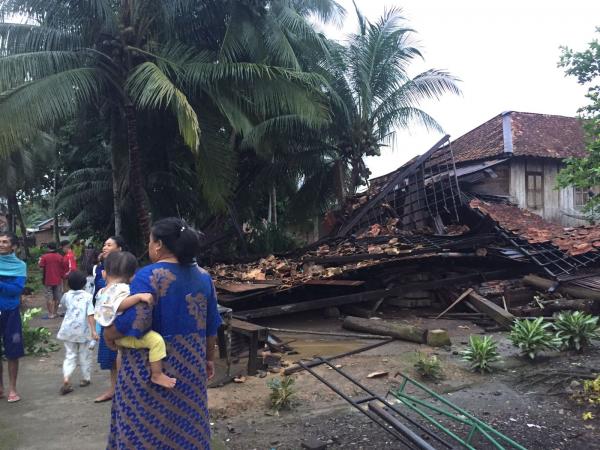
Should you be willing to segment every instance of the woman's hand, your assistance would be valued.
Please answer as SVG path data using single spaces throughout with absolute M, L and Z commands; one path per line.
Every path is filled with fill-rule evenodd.
M 206 366 L 207 378 L 209 382 L 213 377 L 214 379 L 215 371 L 214 361 L 208 361 L 206 362 Z
M 152 305 L 154 302 L 154 298 L 153 294 L 147 293 L 139 293 L 141 294 L 137 294 L 141 302 L 148 303 L 146 304 Z

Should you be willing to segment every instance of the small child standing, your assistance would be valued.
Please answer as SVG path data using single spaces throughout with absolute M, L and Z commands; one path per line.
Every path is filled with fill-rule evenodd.
M 90 341 L 99 339 L 95 330 L 94 311 L 91 295 L 83 290 L 86 282 L 86 275 L 79 271 L 69 273 L 67 280 L 70 290 L 62 296 L 60 304 L 65 310 L 65 315 L 57 335 L 58 339 L 64 341 L 66 353 L 63 365 L 63 384 L 60 390 L 61 395 L 69 394 L 73 389 L 70 383 L 70 378 L 77 366 L 77 361 L 79 357 L 79 364 L 82 378 L 80 384 L 81 388 L 87 386 L 91 383 L 91 360 Z
M 138 266 L 135 256 L 128 252 L 111 252 L 104 260 L 103 276 L 106 281 L 106 286 L 97 292 L 94 318 L 103 327 L 112 326 L 117 315 L 140 302 L 150 303 L 154 300 L 152 294 L 142 294 L 130 295 L 129 283 L 135 274 Z M 149 357 L 151 373 L 151 381 L 156 384 L 168 388 L 174 388 L 177 379 L 169 377 L 163 373 L 162 361 L 166 356 L 166 346 L 164 340 L 160 334 L 151 330 L 139 339 L 129 336 L 116 340 L 116 344 L 122 347 L 138 349 L 144 348 L 149 350 Z

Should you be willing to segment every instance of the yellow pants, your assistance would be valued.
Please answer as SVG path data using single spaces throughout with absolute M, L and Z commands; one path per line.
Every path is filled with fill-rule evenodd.
M 144 348 L 149 350 L 149 362 L 155 362 L 164 359 L 166 356 L 166 346 L 164 340 L 160 334 L 154 331 L 150 331 L 140 338 L 136 338 L 128 336 L 117 340 L 116 343 L 120 346 L 127 348 L 140 349 Z

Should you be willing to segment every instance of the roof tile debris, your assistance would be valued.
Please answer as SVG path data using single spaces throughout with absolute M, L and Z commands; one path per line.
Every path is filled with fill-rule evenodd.
M 580 120 L 576 118 L 554 115 L 517 112 L 510 113 L 514 156 L 526 156 L 552 158 L 582 157 L 586 155 L 584 135 Z M 450 143 L 456 163 L 492 158 L 504 154 L 504 141 L 503 136 L 502 113 L 480 125 Z
M 472 199 L 469 204 L 472 209 L 476 209 L 489 216 L 505 230 L 526 239 L 531 244 L 539 244 L 550 243 L 571 256 L 576 256 L 591 252 L 596 252 L 600 247 L 600 226 L 563 227 L 546 221 L 540 216 L 536 214 L 509 204 L 485 202 L 479 199 Z
M 337 277 L 347 271 L 378 264 L 378 259 L 373 257 L 363 260 L 326 268 L 322 265 L 304 261 L 308 258 L 356 255 L 379 255 L 383 258 L 409 256 L 416 247 L 407 244 L 395 237 L 390 236 L 389 240 L 383 237 L 387 232 L 386 228 L 379 225 L 366 232 L 367 237 L 383 236 L 376 244 L 371 239 L 351 240 L 345 240 L 335 245 L 324 244 L 313 250 L 308 251 L 299 257 L 294 258 L 278 257 L 272 255 L 247 264 L 237 264 L 233 265 L 219 264 L 207 268 L 213 278 L 220 284 L 261 281 L 275 281 L 280 282 L 282 288 L 293 286 L 315 278 L 326 279 Z

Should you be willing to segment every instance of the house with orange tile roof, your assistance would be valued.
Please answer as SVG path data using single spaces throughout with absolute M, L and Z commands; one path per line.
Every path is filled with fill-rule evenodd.
M 496 116 L 456 139 L 446 144 L 445 149 L 453 154 L 461 187 L 466 191 L 476 194 L 505 197 L 518 206 L 536 213 L 549 221 L 568 226 L 585 224 L 583 220 L 576 218 L 592 193 L 570 187 L 557 189 L 557 174 L 563 166 L 566 158 L 586 157 L 584 133 L 580 119 L 554 115 L 507 111 Z M 477 166 L 483 169 L 473 171 Z

